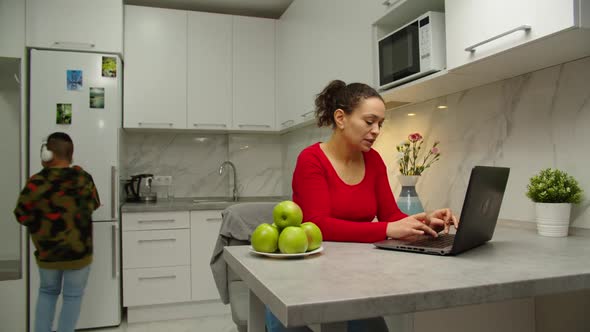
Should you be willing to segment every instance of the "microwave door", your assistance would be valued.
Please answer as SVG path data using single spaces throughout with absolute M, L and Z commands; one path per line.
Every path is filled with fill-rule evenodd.
M 420 72 L 419 45 L 419 41 L 418 22 L 415 22 L 402 29 L 397 31 L 379 42 L 379 62 L 380 84 L 382 86 L 397 80 L 416 73 Z

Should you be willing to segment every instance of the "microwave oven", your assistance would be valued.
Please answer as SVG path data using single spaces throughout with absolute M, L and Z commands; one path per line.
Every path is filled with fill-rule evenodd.
M 389 34 L 378 40 L 377 44 L 378 50 L 378 86 L 381 91 L 388 89 L 446 68 L 445 33 L 445 22 L 444 13 L 429 11 Z

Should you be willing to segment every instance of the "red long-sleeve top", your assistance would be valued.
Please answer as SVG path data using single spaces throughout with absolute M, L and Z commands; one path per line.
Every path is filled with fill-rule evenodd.
M 398 208 L 389 184 L 386 167 L 380 155 L 373 149 L 363 154 L 365 165 L 365 176 L 358 184 L 348 185 L 341 180 L 331 163 L 320 147 L 319 142 L 308 147 L 301 152 L 298 158 L 292 181 L 293 199 L 303 210 L 304 222 L 309 221 L 314 222 L 321 230 L 325 241 L 364 242 L 370 243 L 385 239 L 387 222 L 399 220 L 407 216 Z M 376 217 L 379 222 L 372 222 Z

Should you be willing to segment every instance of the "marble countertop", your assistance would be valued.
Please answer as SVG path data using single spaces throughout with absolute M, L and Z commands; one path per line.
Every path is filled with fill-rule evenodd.
M 124 203 L 121 207 L 121 212 L 155 212 L 178 211 L 209 210 L 223 210 L 229 206 L 237 203 L 254 202 L 278 202 L 290 198 L 270 196 L 263 197 L 241 197 L 236 201 L 232 201 L 231 198 L 223 197 L 191 198 L 176 198 L 172 200 L 161 199 L 154 203 Z
M 574 233 L 564 238 L 540 237 L 530 223 L 500 221 L 491 242 L 456 256 L 435 256 L 376 249 L 372 244 L 324 242 L 324 252 L 301 259 L 280 259 L 263 257 L 251 252 L 248 246 L 225 246 L 224 257 L 229 266 L 244 280 L 252 292 L 287 326 L 294 326 L 343 321 L 362 318 L 437 309 L 456 306 L 500 301 L 590 288 L 590 249 L 588 232 Z

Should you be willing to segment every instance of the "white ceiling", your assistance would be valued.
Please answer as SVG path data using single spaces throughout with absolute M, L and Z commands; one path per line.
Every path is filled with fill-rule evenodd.
M 124 4 L 177 9 L 200 11 L 238 15 L 273 18 L 278 19 L 290 5 L 293 0 L 124 0 Z

